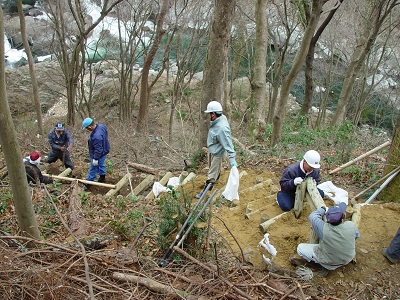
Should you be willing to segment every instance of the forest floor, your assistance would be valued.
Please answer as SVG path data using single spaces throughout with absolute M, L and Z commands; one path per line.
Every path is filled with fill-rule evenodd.
M 184 158 L 190 158 L 191 149 L 182 149 L 162 138 L 165 134 L 166 108 L 155 103 L 151 116 L 152 132 L 148 135 L 140 135 L 132 128 L 99 116 L 99 120 L 108 126 L 111 145 L 107 166 L 107 183 L 115 184 L 129 171 L 132 175 L 131 187 L 128 183 L 118 192 L 121 196 L 108 199 L 104 196 L 109 189 L 92 185 L 87 192 L 66 182 L 61 182 L 43 189 L 32 188 L 33 202 L 44 241 L 44 248 L 24 253 L 4 236 L 5 231 L 18 241 L 19 232 L 12 199 L 6 178 L 1 182 L 1 200 L 2 262 L 0 279 L 3 289 L 2 299 L 77 299 L 89 298 L 84 260 L 88 259 L 97 299 L 201 299 L 278 299 L 400 299 L 400 267 L 389 263 L 380 250 L 388 245 L 399 227 L 400 204 L 377 201 L 361 207 L 360 238 L 356 242 L 356 261 L 331 272 L 325 277 L 318 276 L 318 266 L 306 264 L 312 271 L 312 278 L 305 280 L 296 275 L 296 268 L 289 263 L 289 258 L 296 254 L 297 244 L 309 241 L 310 225 L 307 219 L 310 210 L 308 205 L 298 220 L 291 211 L 268 228 L 270 242 L 278 251 L 274 258 L 258 245 L 264 236 L 258 227 L 262 221 L 282 213 L 275 200 L 281 174 L 286 166 L 298 160 L 304 150 L 294 147 L 286 151 L 292 155 L 266 155 L 260 151 L 256 156 L 242 154 L 246 150 L 238 148 L 239 173 L 244 173 L 240 180 L 239 201 L 234 205 L 228 201 L 218 198 L 212 206 L 212 242 L 208 245 L 198 245 L 195 241 L 184 245 L 185 253 L 162 270 L 157 265 L 166 250 L 159 245 L 164 195 L 158 199 L 146 200 L 142 197 L 151 190 L 149 188 L 139 197 L 130 197 L 131 190 L 140 182 L 141 172 L 129 166 L 129 161 L 172 172 L 177 177 L 185 168 Z M 61 220 L 69 218 L 69 204 L 76 188 L 82 200 L 82 214 L 89 229 L 86 238 L 101 237 L 101 247 L 86 248 L 87 257 L 80 252 Z M 340 172 L 330 175 L 329 170 L 335 168 L 327 158 L 337 155 L 334 149 L 317 145 L 308 146 L 319 150 L 323 159 L 321 174 L 324 181 L 330 181 L 349 192 L 350 199 L 374 182 L 369 178 Z M 88 168 L 86 143 L 87 135 L 78 124 L 67 128 L 73 135 L 75 143 L 71 156 L 75 164 L 73 178 L 84 179 Z M 35 138 L 33 126 L 25 119 L 16 121 L 16 128 L 24 157 L 35 149 L 47 156 L 48 148 L 46 137 Z M 206 161 L 199 161 L 197 167 L 195 180 L 186 184 L 181 192 L 193 206 L 195 195 L 202 189 L 207 172 Z M 118 271 L 157 281 L 164 284 L 163 288 L 143 288 L 144 283 L 126 283 L 116 279 L 113 274 Z M 376 178 L 382 176 L 386 152 L 381 151 L 358 165 L 365 169 L 373 163 Z M 60 104 L 57 112 L 45 116 L 45 129 L 50 130 L 55 122 L 65 118 L 65 106 Z M 244 145 L 249 145 L 240 123 L 231 122 L 232 132 Z M 43 171 L 56 175 L 65 169 L 59 161 L 50 165 L 42 164 Z M 229 169 L 227 164 L 215 189 L 222 191 L 229 177 Z M 370 145 L 353 150 L 352 158 L 369 150 Z M 153 221 L 139 234 L 145 223 L 145 216 Z M 165 237 L 169 244 L 174 239 L 175 231 Z M 178 295 L 178 290 L 184 290 L 195 297 Z M 273 260 L 271 265 L 265 264 L 262 254 Z M 253 188 L 259 182 L 265 182 L 263 188 Z M 5 166 L 4 157 L 0 154 L 1 167 Z M 347 216 L 350 220 L 352 211 L 350 205 Z M 376 145 L 386 142 L 384 136 Z M 126 260 L 127 248 L 132 252 Z M 362 203 L 365 199 L 359 198 L 356 202 Z M 190 253 L 197 258 L 185 257 Z M 166 286 L 175 289 L 167 292 Z M 52 195 L 54 203 L 47 198 Z M 253 213 L 246 217 L 250 209 Z M 333 205 L 327 200 L 327 206 Z M 54 206 L 60 211 L 58 215 Z

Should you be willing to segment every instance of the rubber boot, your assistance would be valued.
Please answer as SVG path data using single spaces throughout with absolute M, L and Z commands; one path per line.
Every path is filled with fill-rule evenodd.
M 105 183 L 105 175 L 100 175 L 98 181 L 100 183 Z

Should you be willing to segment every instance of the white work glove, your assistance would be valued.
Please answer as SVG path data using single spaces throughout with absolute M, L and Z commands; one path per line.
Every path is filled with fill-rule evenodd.
M 93 159 L 92 162 L 93 167 L 94 166 L 98 166 L 98 160 Z
M 304 180 L 300 177 L 296 177 L 294 180 L 294 184 L 296 185 L 300 185 L 303 181 Z

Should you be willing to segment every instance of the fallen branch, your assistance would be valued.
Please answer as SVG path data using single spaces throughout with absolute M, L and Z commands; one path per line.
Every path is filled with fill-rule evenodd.
M 232 140 L 241 148 L 247 152 L 251 155 L 255 156 L 256 154 L 256 153 L 252 151 L 238 140 L 237 138 L 231 137 Z
M 138 276 L 130 274 L 126 274 L 118 272 L 113 272 L 112 277 L 115 279 L 120 281 L 131 282 L 144 286 L 150 290 L 154 292 L 166 295 L 177 295 L 183 297 L 187 294 L 186 292 L 158 282 L 152 279 Z
M 132 167 L 140 171 L 151 174 L 156 175 L 158 174 L 160 170 L 144 165 L 136 163 L 130 162 L 127 163 L 127 164 Z

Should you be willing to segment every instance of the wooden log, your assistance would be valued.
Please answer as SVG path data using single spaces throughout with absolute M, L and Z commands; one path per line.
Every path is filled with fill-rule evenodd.
M 73 171 L 69 168 L 66 168 L 65 170 L 58 175 L 59 176 L 64 177 L 62 176 L 67 176 Z
M 124 177 L 122 177 L 118 183 L 117 183 L 115 188 L 108 191 L 105 196 L 108 197 L 114 196 L 132 177 L 131 173 L 127 173 Z
M 171 172 L 167 172 L 161 180 L 159 181 L 161 185 L 165 186 L 166 185 L 168 181 L 173 175 Z M 150 193 L 146 195 L 145 199 L 147 200 L 154 199 L 154 195 L 153 191 L 150 191 Z
M 94 181 L 90 181 L 82 179 L 72 178 L 62 176 L 52 175 L 44 173 L 43 174 L 42 172 L 43 176 L 48 177 L 54 179 L 58 179 L 73 182 L 73 181 L 77 181 L 88 185 L 93 185 L 110 188 L 112 189 L 117 187 L 113 184 L 102 183 Z
M 266 233 L 269 226 L 273 224 L 274 222 L 287 214 L 289 212 L 284 212 L 272 218 L 267 221 L 262 223 L 259 225 L 259 229 L 260 229 L 262 233 Z
M 188 174 L 186 178 L 182 181 L 181 185 L 184 185 L 190 181 L 194 180 L 196 178 L 196 174 L 192 172 Z
M 180 184 L 182 184 L 182 183 L 188 175 L 188 172 L 186 171 L 182 171 L 179 177 Z
M 361 219 L 361 205 L 359 204 L 355 204 L 353 207 L 353 212 L 351 220 L 356 224 L 357 228 L 359 228 L 359 226 Z
M 128 165 L 140 171 L 151 174 L 156 175 L 158 174 L 159 170 L 148 166 L 136 163 L 130 162 L 128 162 Z
M 325 207 L 326 206 L 317 188 L 315 181 L 311 178 L 310 177 L 305 180 L 306 181 L 307 189 L 307 193 L 309 194 L 309 198 L 308 198 L 312 204 L 311 206 L 313 210 L 314 210 L 323 206 Z M 310 241 L 308 241 L 312 244 L 318 244 L 319 240 L 318 236 L 312 228 L 311 227 L 310 237 Z M 325 219 L 325 216 L 322 218 Z
M 329 171 L 329 174 L 332 174 L 345 168 L 368 156 L 372 155 L 374 153 L 391 145 L 391 141 L 387 141 L 379 146 L 367 152 L 348 162 L 344 164 L 333 170 Z
M 300 217 L 303 210 L 304 203 L 307 185 L 305 182 L 302 182 L 301 184 L 297 186 L 296 191 L 294 206 L 294 213 L 297 220 Z
M 132 194 L 136 196 L 140 194 L 146 189 L 153 184 L 154 180 L 154 175 L 149 174 L 135 187 Z

